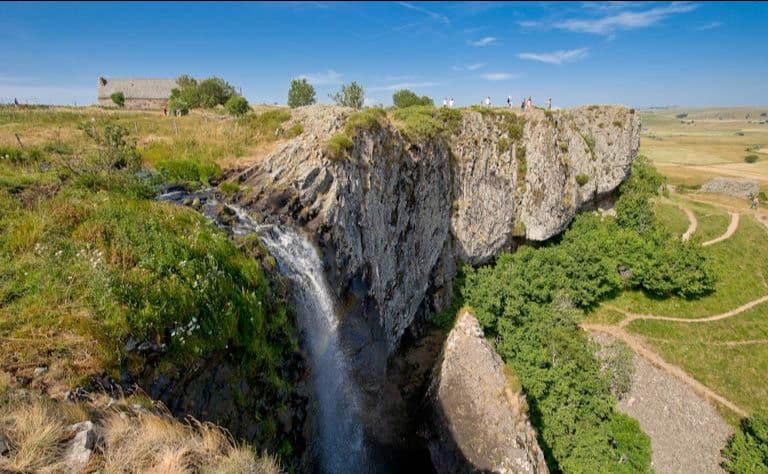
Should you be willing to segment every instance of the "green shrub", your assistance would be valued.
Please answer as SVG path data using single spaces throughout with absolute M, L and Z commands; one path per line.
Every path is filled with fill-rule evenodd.
M 737 474 L 768 473 L 768 417 L 764 414 L 756 414 L 751 417 L 743 419 L 738 430 L 732 435 L 722 453 L 724 460 L 722 466 L 728 473 Z
M 238 183 L 230 181 L 225 181 L 219 186 L 219 190 L 226 195 L 232 195 L 237 193 L 240 191 L 240 187 Z
M 444 108 L 436 108 L 432 106 L 412 106 L 407 108 L 397 109 L 392 112 L 392 116 L 400 128 L 407 137 L 413 141 L 434 138 L 458 132 L 461 125 L 462 118 L 461 111 L 456 109 Z
M 176 82 L 179 87 L 172 89 L 170 99 L 177 99 L 186 104 L 188 108 L 210 108 L 220 105 L 224 105 L 232 96 L 237 95 L 234 87 L 221 78 L 217 77 L 212 77 L 199 82 L 195 79 L 187 75 L 183 75 L 178 78 Z
M 595 147 L 596 143 L 594 137 L 591 135 L 587 135 L 581 134 L 581 136 L 587 146 L 589 152 L 593 160 L 596 159 L 595 151 Z
M 274 139 L 278 137 L 283 133 L 282 124 L 291 118 L 291 113 L 287 110 L 283 108 L 279 109 L 268 110 L 259 114 L 247 115 L 239 119 L 238 123 L 252 130 L 257 138 L 266 139 Z
M 178 182 L 201 183 L 205 185 L 210 184 L 211 180 L 220 178 L 222 175 L 222 170 L 216 162 L 207 158 L 196 156 L 188 158 L 165 159 L 157 161 L 155 166 L 166 182 Z
M 304 132 L 304 128 L 302 124 L 297 122 L 292 125 L 287 131 L 286 129 L 286 134 L 285 134 L 287 138 L 293 138 L 298 136 Z
M 521 220 L 517 220 L 513 226 L 512 231 L 512 236 L 515 237 L 525 237 L 526 235 L 526 228 L 525 223 Z
M 499 154 L 503 154 L 509 151 L 510 147 L 509 140 L 505 137 L 501 137 L 498 141 L 497 146 L 497 150 Z
M 613 126 L 614 126 L 618 128 L 623 128 L 624 123 L 623 122 L 619 120 L 616 120 L 612 122 Z
M 136 172 L 141 166 L 140 156 L 135 146 L 134 141 L 129 138 L 128 130 L 121 125 L 107 121 L 102 122 L 83 122 L 79 127 L 95 145 L 94 153 L 89 155 L 87 160 L 80 162 L 81 172 L 94 172 L 124 169 Z
M 293 79 L 291 82 L 288 93 L 288 103 L 289 107 L 293 108 L 310 105 L 316 103 L 315 90 L 313 86 L 307 82 L 306 78 L 301 78 L 299 79 Z
M 413 92 L 407 89 L 397 90 L 393 95 L 393 103 L 395 107 L 404 108 L 414 106 L 433 106 L 434 104 L 433 100 L 429 97 L 425 96 L 420 97 Z
M 761 191 L 758 195 L 758 197 L 759 201 L 764 203 L 767 202 L 768 202 L 768 197 L 765 192 L 763 192 Z
M 356 109 L 360 109 L 363 107 L 365 95 L 363 87 L 354 81 L 349 84 L 344 84 L 338 92 L 333 94 L 329 94 L 330 98 L 339 105 L 349 107 Z
M 579 186 L 584 186 L 590 180 L 589 175 L 581 173 L 576 176 L 576 181 Z
M 568 143 L 564 141 L 560 142 L 559 141 L 558 146 L 559 150 L 563 153 L 567 153 L 569 149 Z
M 225 109 L 229 115 L 236 116 L 241 116 L 247 113 L 250 109 L 248 102 L 244 97 L 237 95 L 232 95 L 227 101 L 224 105 Z
M 181 116 L 188 115 L 190 107 L 188 103 L 184 100 L 178 97 L 171 97 L 168 102 L 168 109 L 172 115 L 179 115 Z
M 747 163 L 754 163 L 758 161 L 759 160 L 759 156 L 756 154 L 750 154 L 745 156 L 744 161 Z
M 515 156 L 517 160 L 517 178 L 518 186 L 524 186 L 527 172 L 527 166 L 526 149 L 524 145 L 517 145 L 515 149 L 516 151 Z
M 676 117 L 678 119 L 683 119 L 687 117 L 688 117 L 688 113 L 679 113 L 681 114 L 677 114 Z
M 603 346 L 597 354 L 600 361 L 602 370 L 606 371 L 609 376 L 611 391 L 617 398 L 622 398 L 630 391 L 634 372 L 634 352 L 625 344 L 617 339 Z
M 113 103 L 117 105 L 117 106 L 121 108 L 124 107 L 125 103 L 125 97 L 123 92 L 116 92 L 112 94 L 111 93 L 110 97 Z
M 334 135 L 326 142 L 326 152 L 332 160 L 339 160 L 348 155 L 349 151 L 353 148 L 354 144 L 351 138 L 346 134 L 342 132 Z
M 386 113 L 382 107 L 372 107 L 352 114 L 347 118 L 344 129 L 346 134 L 351 137 L 356 136 L 359 131 L 371 131 L 380 129 L 386 119 Z

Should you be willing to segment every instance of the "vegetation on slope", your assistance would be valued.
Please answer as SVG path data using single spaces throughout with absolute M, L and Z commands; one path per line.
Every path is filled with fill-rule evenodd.
M 596 347 L 577 326 L 582 311 L 592 308 L 600 301 L 626 289 L 637 288 L 661 298 L 676 294 L 694 299 L 713 290 L 714 279 L 700 247 L 678 241 L 657 226 L 650 207 L 650 198 L 658 192 L 660 178 L 645 159 L 639 158 L 634 165 L 632 177 L 622 186 L 616 218 L 581 213 L 559 241 L 537 249 L 525 247 L 512 254 L 501 254 L 493 266 L 465 270 L 458 288 L 460 302 L 470 305 L 500 354 L 519 376 L 530 403 L 532 420 L 539 430 L 541 443 L 553 472 L 644 472 L 650 470 L 650 442 L 635 420 L 617 412 L 615 399 L 611 392 L 612 374 L 602 371 L 595 355 Z
M 768 473 L 768 416 L 761 414 L 743 420 L 739 428 L 730 440 L 723 452 L 724 461 L 722 466 L 731 474 L 763 474 Z

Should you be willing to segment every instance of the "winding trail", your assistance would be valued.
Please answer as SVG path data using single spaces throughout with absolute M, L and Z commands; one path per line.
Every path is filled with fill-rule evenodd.
M 696 230 L 698 226 L 698 221 L 696 216 L 692 210 L 677 203 L 677 207 L 683 211 L 686 214 L 689 221 L 689 227 L 682 236 L 682 240 L 685 241 L 689 240 Z
M 702 323 L 716 321 L 726 319 L 737 315 L 753 308 L 768 301 L 768 294 L 729 311 L 719 314 L 702 318 L 681 318 L 633 313 L 615 306 L 606 304 L 605 306 L 610 309 L 619 312 L 627 317 L 618 323 L 618 327 L 625 327 L 633 321 L 638 320 L 657 320 L 688 323 Z
M 718 237 L 709 241 L 703 243 L 702 246 L 706 247 L 707 246 L 723 241 L 731 237 L 735 233 L 738 228 L 740 219 L 740 213 L 728 212 L 731 216 L 731 220 L 728 227 L 725 232 L 725 233 Z
M 654 366 L 675 377 L 690 387 L 697 394 L 703 398 L 711 401 L 715 401 L 728 408 L 737 414 L 743 417 L 747 417 L 749 413 L 724 397 L 718 394 L 698 381 L 678 366 L 666 362 L 663 358 L 647 347 L 636 337 L 628 333 L 620 327 L 611 325 L 587 323 L 583 323 L 579 326 L 584 330 L 592 332 L 602 332 L 608 334 L 621 340 L 625 343 L 637 354 L 649 362 Z

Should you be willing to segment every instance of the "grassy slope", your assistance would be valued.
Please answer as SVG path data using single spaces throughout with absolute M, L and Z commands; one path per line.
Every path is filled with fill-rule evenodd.
M 698 300 L 688 300 L 675 296 L 661 300 L 651 298 L 640 291 L 625 292 L 608 303 L 632 312 L 677 317 L 696 318 L 718 314 L 737 307 L 768 293 L 768 246 L 766 242 L 767 235 L 765 227 L 756 222 L 752 216 L 742 216 L 738 231 L 729 239 L 704 249 L 705 254 L 711 259 L 718 278 L 715 292 Z

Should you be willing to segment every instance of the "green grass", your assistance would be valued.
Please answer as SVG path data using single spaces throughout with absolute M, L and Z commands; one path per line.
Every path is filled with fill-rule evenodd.
M 660 225 L 662 226 L 674 235 L 681 236 L 689 228 L 689 222 L 685 213 L 675 205 L 670 203 L 658 201 L 654 203 L 654 211 Z
M 353 148 L 354 144 L 351 138 L 347 134 L 342 132 L 343 133 L 338 133 L 329 138 L 326 144 L 326 151 L 331 159 L 337 160 L 341 159 L 347 155 L 349 151 Z
M 628 326 L 629 330 L 647 338 L 647 342 L 668 361 L 681 367 L 702 383 L 748 411 L 753 412 L 768 405 L 768 384 L 764 383 L 768 368 L 768 344 L 754 344 L 730 347 L 720 344 L 724 342 L 768 339 L 768 305 L 764 304 L 731 318 L 714 322 L 693 324 L 645 320 L 634 321 Z
M 717 278 L 716 291 L 695 301 L 673 296 L 666 299 L 654 299 L 639 291 L 624 292 L 609 303 L 633 312 L 675 317 L 696 318 L 717 314 L 733 309 L 768 293 L 768 247 L 766 243 L 768 236 L 765 227 L 758 223 L 750 216 L 742 216 L 739 228 L 731 238 L 703 249 L 704 253 L 712 262 Z
M 694 235 L 702 242 L 705 242 L 716 238 L 720 236 L 726 231 L 730 221 L 730 215 L 726 212 L 714 206 L 697 202 L 690 201 L 685 203 L 685 206 L 690 208 L 696 216 L 698 221 L 698 226 Z
M 458 133 L 462 120 L 461 111 L 456 109 L 444 108 L 436 108 L 432 106 L 413 106 L 394 110 L 391 114 L 395 124 L 408 138 L 415 141 L 426 139 L 432 139 L 441 136 Z

